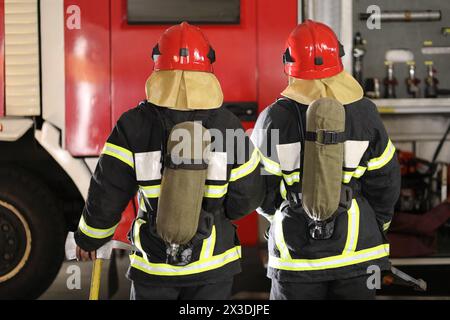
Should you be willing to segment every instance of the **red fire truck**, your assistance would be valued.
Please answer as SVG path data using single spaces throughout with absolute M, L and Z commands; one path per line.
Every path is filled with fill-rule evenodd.
M 184 20 L 201 25 L 217 52 L 216 74 L 222 85 L 225 97 L 225 105 L 238 115 L 246 128 L 251 127 L 258 113 L 278 96 L 286 82 L 281 61 L 285 38 L 298 22 L 298 0 L 273 1 L 269 0 L 192 1 L 172 0 L 0 0 L 0 266 L 0 297 L 36 297 L 48 287 L 56 276 L 64 257 L 64 243 L 67 232 L 76 228 L 88 190 L 90 178 L 106 139 L 119 116 L 145 98 L 144 84 L 152 71 L 151 50 L 161 33 L 170 25 Z M 258 218 L 254 214 L 238 222 L 240 237 L 244 245 L 255 245 L 258 240 Z M 135 213 L 135 206 L 131 202 L 123 217 L 123 223 L 115 235 L 116 239 L 124 240 L 129 224 Z
M 242 120 L 244 127 L 251 128 L 259 112 L 277 98 L 288 81 L 283 73 L 282 56 L 286 37 L 299 21 L 306 17 L 325 22 L 335 30 L 346 50 L 344 65 L 349 72 L 352 68 L 352 49 L 354 31 L 362 28 L 371 39 L 370 62 L 367 77 L 384 75 L 383 52 L 392 41 L 384 41 L 387 36 L 395 38 L 395 44 L 405 48 L 418 39 L 404 37 L 405 32 L 426 25 L 409 23 L 377 32 L 368 31 L 356 13 L 366 12 L 366 2 L 349 0 L 318 1 L 314 0 L 88 0 L 0 0 L 0 298 L 33 298 L 39 296 L 53 281 L 64 258 L 64 244 L 68 231 L 76 229 L 88 190 L 90 179 L 105 141 L 120 115 L 145 99 L 145 82 L 153 70 L 151 52 L 161 33 L 171 25 L 184 21 L 200 25 L 216 50 L 215 72 L 221 83 L 225 97 L 225 105 Z M 441 138 L 449 112 L 449 98 L 427 99 L 400 99 L 375 99 L 382 113 L 388 113 L 385 124 L 398 148 L 408 150 L 423 158 L 428 157 Z M 255 213 L 238 222 L 241 242 L 248 248 L 258 245 L 262 228 Z M 431 259 L 394 259 L 392 263 L 403 266 L 420 265 L 420 276 L 425 265 L 447 270 L 450 263 L 447 249 Z M 126 241 L 126 234 L 136 211 L 136 204 L 131 201 L 114 236 L 116 240 Z M 375 0 L 385 9 L 402 10 L 400 2 Z M 437 25 L 429 24 L 430 32 L 425 35 L 439 41 L 441 36 L 432 32 Z M 441 67 L 448 65 L 444 55 L 432 58 Z M 429 0 L 438 7 L 449 10 L 445 1 Z M 417 60 L 429 59 L 417 51 Z M 448 152 L 440 156 L 441 161 L 448 161 Z

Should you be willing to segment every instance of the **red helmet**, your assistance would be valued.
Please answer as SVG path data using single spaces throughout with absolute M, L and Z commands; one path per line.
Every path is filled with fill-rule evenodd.
M 314 79 L 328 78 L 340 73 L 343 69 L 341 58 L 345 54 L 344 49 L 331 28 L 324 24 L 307 19 L 304 23 L 300 24 L 293 30 L 288 39 L 286 45 L 286 50 L 283 57 L 283 61 L 285 66 L 285 73 L 292 77 L 309 80 Z
M 200 29 L 185 22 L 171 27 L 164 32 L 153 50 L 152 57 L 155 63 L 154 68 L 155 71 L 164 70 L 185 70 L 196 71 L 213 72 L 212 63 L 215 63 L 215 52 L 209 43 L 207 39 Z

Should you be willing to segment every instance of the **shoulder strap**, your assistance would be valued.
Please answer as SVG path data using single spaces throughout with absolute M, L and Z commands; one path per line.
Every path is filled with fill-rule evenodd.
M 203 126 L 207 129 L 210 129 L 210 122 L 212 118 L 216 115 L 217 109 L 213 109 L 215 110 L 207 110 L 209 111 L 203 110 L 197 110 L 193 112 L 193 117 L 192 121 L 202 121 Z
M 301 115 L 298 103 L 292 100 L 285 98 L 278 98 L 277 103 L 286 107 L 293 113 L 293 115 L 297 121 L 297 124 L 300 137 L 300 143 L 304 143 L 305 139 L 305 133 Z M 303 153 L 303 149 L 302 147 L 302 151 Z
M 173 123 L 169 124 L 170 119 L 164 115 L 158 107 L 152 104 L 147 101 L 144 102 L 148 107 L 153 109 L 155 114 L 159 121 L 162 139 L 161 144 L 161 160 L 162 168 L 164 168 L 165 157 L 167 150 L 167 142 L 170 128 L 174 125 Z
M 305 133 L 301 115 L 298 104 L 294 101 L 286 98 L 281 98 L 277 100 L 277 104 L 278 103 L 285 106 L 293 113 L 293 117 L 295 117 L 297 124 L 299 134 L 300 138 L 300 146 L 301 144 L 300 153 L 300 168 L 303 169 L 304 155 L 305 137 Z M 287 198 L 290 203 L 297 205 L 301 202 L 297 192 L 293 193 L 287 191 Z M 302 193 L 302 187 L 300 183 L 300 188 L 299 192 Z M 303 173 L 300 174 L 303 176 Z
M 162 166 L 164 169 L 165 160 L 167 152 L 167 141 L 169 136 L 172 129 L 175 125 L 175 122 L 163 112 L 157 106 L 152 104 L 147 101 L 141 102 L 145 104 L 154 110 L 159 121 L 161 128 L 162 135 L 163 139 L 161 142 L 161 152 L 163 156 L 161 158 Z M 192 112 L 191 116 L 188 121 L 202 121 L 203 126 L 208 129 L 210 128 L 209 123 L 212 118 L 216 113 L 216 109 L 209 112 L 203 112 L 203 110 L 196 110 Z

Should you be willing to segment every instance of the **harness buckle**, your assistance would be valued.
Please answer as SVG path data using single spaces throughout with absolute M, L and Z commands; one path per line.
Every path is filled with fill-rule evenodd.
M 332 131 L 328 131 L 324 129 L 318 129 L 316 132 L 316 143 L 323 145 L 335 144 L 339 143 L 338 134 L 338 132 Z

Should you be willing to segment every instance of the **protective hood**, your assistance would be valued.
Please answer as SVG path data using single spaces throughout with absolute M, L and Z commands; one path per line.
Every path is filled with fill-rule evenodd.
M 208 109 L 218 109 L 223 103 L 223 93 L 219 82 L 213 73 L 197 71 L 169 70 L 163 71 L 154 71 L 147 81 L 146 88 L 147 100 L 152 103 L 158 106 L 184 111 Z
M 345 71 L 343 71 L 332 77 L 314 80 L 307 80 L 289 77 L 289 85 L 281 94 L 285 97 L 289 98 L 297 102 L 305 105 L 309 105 L 314 101 L 320 98 L 326 98 L 324 97 L 334 98 L 344 105 L 355 102 L 363 98 L 364 93 L 363 89 L 357 81 L 349 74 Z

